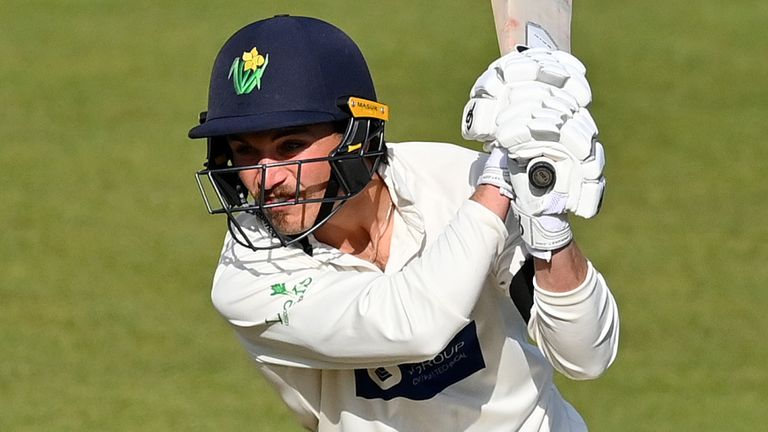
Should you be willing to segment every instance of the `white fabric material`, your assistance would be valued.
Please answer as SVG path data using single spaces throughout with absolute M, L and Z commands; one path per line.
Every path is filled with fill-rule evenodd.
M 615 357 L 618 333 L 616 306 L 603 279 L 590 266 L 590 276 L 578 290 L 554 296 L 537 289 L 531 320 L 528 327 L 510 299 L 507 287 L 527 257 L 512 217 L 505 224 L 479 204 L 468 200 L 488 156 L 451 145 L 430 143 L 389 144 L 389 163 L 380 169 L 396 207 L 390 258 L 385 270 L 313 240 L 314 254 L 311 258 L 295 247 L 254 252 L 226 239 L 214 280 L 212 299 L 217 309 L 235 330 L 240 341 L 304 426 L 321 431 L 540 431 L 587 430 L 579 415 L 560 395 L 552 382 L 553 364 L 566 375 L 579 379 L 596 377 L 606 369 Z M 424 400 L 400 396 L 388 399 L 361 397 L 360 381 L 381 378 L 377 391 L 391 391 L 389 376 L 417 389 L 462 370 L 465 340 L 448 345 L 468 329 L 475 330 L 483 366 Z M 528 342 L 529 332 L 542 349 Z
M 500 194 L 512 199 L 514 198 L 514 193 L 510 181 L 508 166 L 508 157 L 506 152 L 498 147 L 494 147 L 491 151 L 487 159 L 482 172 L 478 180 L 477 184 L 487 184 L 492 185 L 498 188 Z

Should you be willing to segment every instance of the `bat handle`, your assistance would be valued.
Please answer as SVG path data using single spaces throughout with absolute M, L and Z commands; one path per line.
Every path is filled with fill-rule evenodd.
M 532 159 L 528 165 L 527 171 L 530 184 L 534 187 L 541 190 L 545 190 L 551 187 L 555 183 L 556 177 L 554 166 L 550 160 L 543 157 Z

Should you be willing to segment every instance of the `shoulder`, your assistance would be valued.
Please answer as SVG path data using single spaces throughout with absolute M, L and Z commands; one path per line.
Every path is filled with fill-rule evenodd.
M 414 142 L 388 143 L 388 164 L 392 172 L 399 173 L 406 173 L 410 183 L 421 189 L 425 185 L 439 184 L 458 189 L 474 188 L 487 155 L 455 144 L 436 142 Z
M 262 323 L 277 316 L 276 308 L 282 307 L 281 296 L 275 296 L 275 290 L 281 287 L 294 288 L 302 286 L 302 282 L 318 271 L 320 264 L 296 247 L 281 247 L 273 249 L 252 250 L 235 241 L 231 234 L 227 233 L 212 283 L 211 299 L 218 312 L 232 323 Z
M 396 198 L 401 212 L 414 209 L 427 232 L 434 234 L 441 232 L 461 206 L 472 194 L 487 155 L 453 144 L 429 142 L 405 142 L 393 144 L 388 143 L 388 164 L 379 172 Z
M 452 143 L 434 142 L 410 141 L 408 142 L 392 143 L 388 141 L 387 146 L 389 151 L 389 155 L 405 162 L 417 162 L 422 165 L 427 164 L 446 163 L 450 162 L 466 164 L 471 164 L 484 154 Z

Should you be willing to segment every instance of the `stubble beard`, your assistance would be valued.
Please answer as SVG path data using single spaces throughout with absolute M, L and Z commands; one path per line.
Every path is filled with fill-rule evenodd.
M 266 209 L 265 213 L 268 217 L 274 228 L 284 235 L 295 235 L 306 231 L 311 228 L 317 214 L 318 210 L 312 211 L 307 207 L 316 207 L 320 204 L 307 204 L 293 205 L 281 207 L 277 210 L 273 209 Z
M 265 214 L 269 219 L 274 228 L 284 235 L 293 235 L 300 234 L 312 228 L 320 209 L 321 203 L 309 203 L 307 204 L 293 204 L 270 208 L 264 210 Z M 285 188 L 290 191 L 275 191 L 270 198 L 277 201 L 293 201 L 295 196 L 293 194 L 294 189 L 290 188 Z M 299 200 L 321 198 L 324 192 L 314 193 L 310 193 L 306 191 L 302 191 L 299 196 Z

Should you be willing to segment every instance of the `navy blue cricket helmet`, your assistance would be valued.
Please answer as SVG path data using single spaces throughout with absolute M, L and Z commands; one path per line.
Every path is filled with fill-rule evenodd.
M 227 40 L 215 59 L 210 82 L 207 112 L 200 113 L 200 124 L 189 131 L 189 138 L 208 138 L 208 153 L 205 168 L 197 173 L 197 181 L 210 214 L 226 213 L 230 232 L 236 241 L 254 250 L 286 246 L 303 240 L 332 216 L 348 200 L 361 191 L 369 183 L 379 164 L 385 157 L 384 126 L 389 114 L 387 106 L 377 102 L 374 86 L 365 60 L 357 45 L 337 27 L 315 18 L 280 15 L 244 26 Z M 238 175 L 239 171 L 259 169 L 263 179 L 268 169 L 277 165 L 285 167 L 286 162 L 234 167 L 227 141 L 229 135 L 264 131 L 319 123 L 345 124 L 343 137 L 339 145 L 323 160 L 331 165 L 331 175 L 319 213 L 313 225 L 303 233 L 286 235 L 277 230 L 264 210 L 279 205 L 297 205 L 309 203 L 298 190 L 294 199 L 276 204 L 264 202 L 264 191 L 257 197 L 250 196 Z M 253 214 L 263 221 L 276 240 L 266 247 L 256 246 L 249 239 L 236 217 L 241 211 Z

